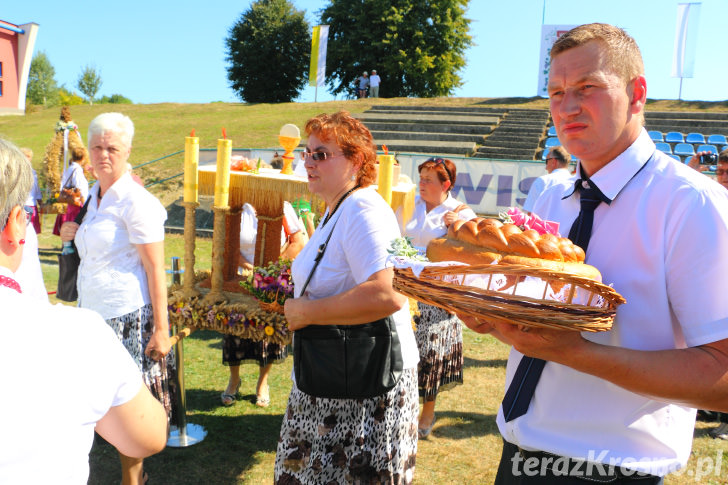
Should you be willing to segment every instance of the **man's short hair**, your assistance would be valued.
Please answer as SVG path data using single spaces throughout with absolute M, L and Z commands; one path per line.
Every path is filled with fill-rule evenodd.
M 728 163 L 728 148 L 726 148 L 719 153 L 718 158 L 718 163 Z
M 550 158 L 552 157 L 557 159 L 559 167 L 565 167 L 569 165 L 571 161 L 571 157 L 569 153 L 561 146 L 554 146 L 549 150 L 548 157 Z
M 636 77 L 644 74 L 644 65 L 640 50 L 635 40 L 622 29 L 608 24 L 600 23 L 592 23 L 576 27 L 559 37 L 552 47 L 551 54 L 552 59 L 564 51 L 587 44 L 592 41 L 598 41 L 605 47 L 606 61 L 608 67 L 627 84 Z

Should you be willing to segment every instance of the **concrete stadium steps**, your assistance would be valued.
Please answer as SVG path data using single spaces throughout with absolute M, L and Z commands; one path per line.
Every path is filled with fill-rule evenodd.
M 445 114 L 423 113 L 425 114 L 397 113 L 393 112 L 389 113 L 377 113 L 365 112 L 356 117 L 366 124 L 369 122 L 403 122 L 427 124 L 440 124 L 445 123 L 459 125 L 479 125 L 487 127 L 497 124 L 500 118 L 495 116 L 475 115 Z
M 465 142 L 469 143 L 482 144 L 484 140 L 485 136 L 481 134 L 470 134 L 439 132 L 411 131 L 397 131 L 397 138 L 403 140 L 431 140 L 436 139 L 442 141 Z M 387 138 L 391 133 L 388 131 L 381 131 L 371 130 L 371 133 L 375 140 Z
M 482 146 L 478 147 L 474 157 L 483 158 L 492 158 L 520 160 L 525 159 L 534 159 L 539 152 L 539 147 L 544 136 L 549 119 L 549 114 L 547 110 L 509 109 L 502 120 L 489 136 L 487 136 Z
M 396 106 L 378 105 L 357 116 L 371 131 L 378 146 L 384 144 L 392 151 L 420 153 L 430 153 L 505 159 L 533 159 L 543 137 L 549 117 L 548 111 L 517 108 L 463 107 L 418 106 Z
M 671 131 L 678 131 L 686 134 L 692 132 L 697 132 L 705 135 L 714 134 L 722 134 L 728 136 L 728 117 L 725 113 L 703 112 L 651 112 L 649 111 L 645 113 L 646 129 L 660 131 L 664 133 Z
M 392 139 L 379 139 L 375 138 L 374 141 L 378 148 L 385 144 L 390 152 L 421 153 L 429 153 L 443 155 L 472 156 L 476 148 L 476 144 L 471 142 L 460 142 L 433 140 L 414 140 Z

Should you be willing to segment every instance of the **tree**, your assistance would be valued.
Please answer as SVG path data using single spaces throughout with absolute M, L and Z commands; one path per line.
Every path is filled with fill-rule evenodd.
M 377 70 L 382 79 L 382 92 L 388 97 L 430 97 L 451 95 L 455 88 L 462 85 L 462 80 L 458 73 L 465 65 L 464 51 L 472 44 L 469 28 L 470 20 L 464 17 L 469 0 L 333 0 L 321 11 L 321 23 L 330 25 L 327 58 L 327 83 L 331 94 L 344 94 L 353 98 L 355 94 L 355 80 L 365 71 Z
M 81 105 L 84 103 L 84 100 L 77 94 L 66 89 L 65 86 L 61 86 L 58 91 L 59 95 L 59 104 L 64 106 Z
M 95 67 L 89 66 L 87 65 L 80 75 L 77 81 L 77 87 L 81 93 L 85 95 L 92 106 L 93 100 L 96 94 L 99 90 L 102 83 L 100 72 L 97 71 Z
M 58 87 L 55 78 L 55 70 L 44 51 L 39 51 L 32 60 L 30 68 L 27 88 L 26 101 L 32 104 L 46 106 L 52 106 L 56 104 L 58 99 Z
M 226 59 L 229 63 L 227 70 L 230 86 L 244 102 L 288 102 L 296 98 L 307 81 L 310 55 L 311 33 L 303 11 L 299 11 L 287 0 L 256 0 L 231 28 L 226 39 Z

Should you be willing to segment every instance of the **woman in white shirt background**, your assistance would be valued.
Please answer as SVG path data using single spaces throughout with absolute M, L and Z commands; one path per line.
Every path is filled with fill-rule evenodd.
M 430 433 L 435 423 L 435 401 L 438 393 L 463 382 L 462 324 L 457 317 L 440 308 L 418 302 L 419 316 L 415 318 L 416 326 L 415 334 L 420 355 L 418 370 L 418 383 L 420 396 L 423 400 L 422 412 L 419 419 L 418 432 L 420 438 L 426 438 Z M 462 204 L 449 193 L 456 182 L 456 167 L 450 159 L 432 158 L 419 165 L 419 194 L 415 200 L 415 207 L 413 217 L 405 226 L 404 235 L 411 238 L 414 246 L 424 250 L 430 240 L 444 236 L 450 224 L 459 219 L 468 220 L 477 216 L 467 205 Z
M 85 150 L 76 146 L 71 152 L 71 160 L 68 166 L 64 171 L 61 178 L 61 189 L 66 188 L 75 188 L 79 189 L 81 196 L 80 205 L 68 204 L 64 214 L 58 214 L 53 230 L 53 234 L 60 235 L 60 230 L 63 223 L 74 221 L 79 212 L 89 195 L 89 185 L 80 162 L 85 158 Z
M 133 180 L 127 169 L 135 127 L 128 117 L 119 113 L 103 113 L 94 118 L 89 127 L 89 143 L 91 164 L 98 181 L 90 192 L 91 199 L 85 216 L 80 226 L 72 222 L 66 222 L 61 229 L 62 241 L 75 240 L 81 259 L 77 283 L 80 307 L 93 309 L 101 314 L 114 331 L 142 372 L 145 383 L 152 393 L 164 406 L 169 416 L 171 409 L 171 396 L 175 382 L 168 323 L 166 274 L 164 264 L 164 225 L 166 210 L 158 200 Z M 143 460 L 120 454 L 123 484 L 144 482 Z M 158 361 L 152 359 L 152 350 L 165 357 Z
M 256 399 L 255 404 L 260 407 L 267 407 L 270 403 L 268 377 L 274 363 L 281 363 L 288 357 L 288 346 L 253 340 L 225 334 L 223 338 L 222 353 L 223 364 L 229 367 L 230 375 L 227 387 L 221 394 L 222 405 L 229 406 L 235 403 L 242 381 L 239 374 L 241 362 L 256 362 L 259 367 L 259 376 L 256 387 Z M 247 203 L 242 208 L 240 227 L 240 248 L 239 267 L 249 270 L 253 269 L 258 223 L 256 212 L 253 206 Z M 281 258 L 293 260 L 300 251 L 305 243 L 302 228 L 298 221 L 298 217 L 290 203 L 286 201 L 284 205 L 284 213 L 283 226 L 281 230 Z

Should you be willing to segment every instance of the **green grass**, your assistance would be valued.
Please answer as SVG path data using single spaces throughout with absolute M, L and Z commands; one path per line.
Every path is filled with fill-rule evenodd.
M 221 335 L 208 331 L 198 331 L 184 341 L 186 390 L 188 422 L 204 426 L 208 434 L 203 442 L 187 448 L 169 448 L 145 461 L 153 484 L 258 484 L 271 482 L 278 433 L 290 388 L 291 358 L 273 368 L 270 378 L 271 406 L 263 410 L 253 404 L 258 367 L 247 365 L 241 369 L 243 399 L 228 408 L 221 406 L 219 394 L 227 384 L 227 369 L 221 363 Z M 186 105 L 176 104 L 101 106 L 73 106 L 71 110 L 75 121 L 82 127 L 84 140 L 87 123 L 99 112 L 117 109 L 129 115 L 135 122 L 137 131 L 132 156 L 133 165 L 182 149 L 184 137 L 194 127 L 203 148 L 213 148 L 223 125 L 237 148 L 275 147 L 280 126 L 291 121 L 301 127 L 307 118 L 318 113 L 346 109 L 354 113 L 364 111 L 373 104 L 491 105 L 547 108 L 546 100 L 519 98 L 490 100 L 437 98 L 425 100 L 411 99 L 387 99 L 265 105 L 224 104 Z M 492 483 L 500 454 L 501 442 L 495 423 L 495 415 L 503 393 L 507 347 L 488 336 L 482 336 L 466 330 L 464 334 L 465 384 L 442 394 L 437 403 L 438 421 L 429 439 L 419 442 L 415 483 L 430 484 Z M 0 135 L 35 150 L 34 166 L 38 169 L 60 111 L 54 108 L 18 117 L 0 117 Z M 102 442 L 96 442 L 92 450 L 90 484 L 119 483 L 120 469 L 115 449 Z M 55 289 L 57 278 L 57 255 L 60 250 L 60 239 L 50 234 L 54 216 L 45 215 L 39 241 L 44 278 L 49 289 Z M 708 438 L 707 431 L 713 424 L 697 423 L 688 471 L 728 450 L 728 443 Z M 687 103 L 672 101 L 649 101 L 648 110 L 694 110 L 728 111 L 728 103 Z M 720 477 L 705 477 L 699 482 L 687 474 L 667 478 L 666 485 L 683 485 L 699 483 L 728 485 L 728 459 L 726 455 Z M 181 157 L 177 157 L 143 169 L 139 173 L 144 178 L 163 178 L 180 171 Z M 166 204 L 181 197 L 181 180 L 155 186 L 151 189 Z M 210 268 L 210 240 L 197 239 L 196 269 Z M 184 257 L 182 236 L 168 235 L 165 244 L 168 267 L 171 256 Z

